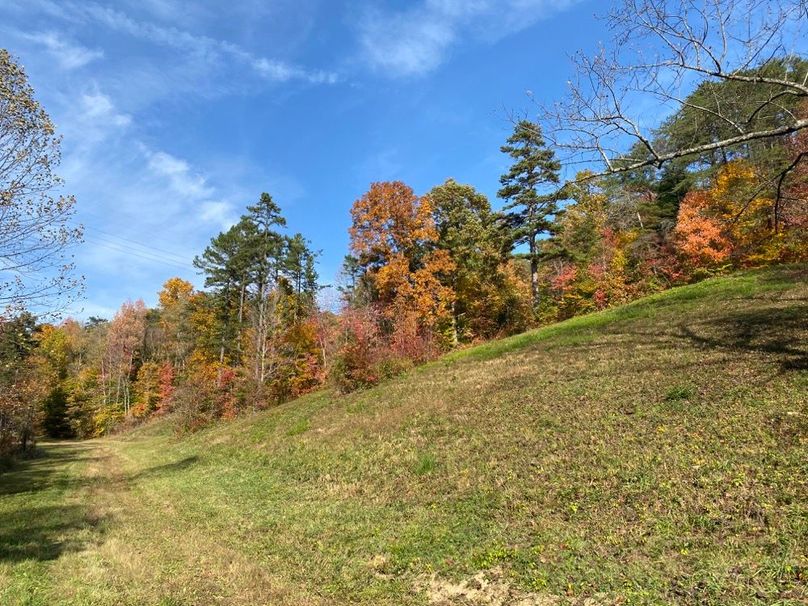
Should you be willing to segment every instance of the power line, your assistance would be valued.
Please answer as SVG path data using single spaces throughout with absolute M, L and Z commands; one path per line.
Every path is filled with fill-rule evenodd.
M 160 249 L 154 248 L 144 244 L 135 243 L 135 245 L 129 244 L 129 240 L 124 239 L 97 233 L 90 233 L 89 236 L 98 241 L 104 241 L 129 250 L 146 253 L 175 262 L 179 264 L 188 265 L 187 257 L 183 257 L 177 254 L 165 252 Z M 94 232 L 97 230 L 91 230 Z
M 105 241 L 97 238 L 97 236 L 91 235 L 87 237 L 93 244 L 116 252 L 120 252 L 143 260 L 183 269 L 188 270 L 195 270 L 191 264 L 177 261 L 144 251 L 135 249 L 122 244 Z
M 85 238 L 94 245 L 116 252 L 121 252 L 133 257 L 154 263 L 158 263 L 187 270 L 196 271 L 195 267 L 188 261 L 186 257 L 179 254 L 106 232 L 93 226 L 81 225 L 85 231 Z
M 113 240 L 119 240 L 125 243 L 131 244 L 153 251 L 158 252 L 166 256 L 171 257 L 183 263 L 187 263 L 187 257 L 178 253 L 155 247 L 156 246 L 144 244 L 138 241 L 130 239 L 101 230 L 93 226 L 84 226 L 85 228 L 96 233 L 97 236 L 102 237 L 102 236 Z
M 116 233 L 111 233 L 92 225 L 85 224 L 81 226 L 86 230 L 94 231 L 99 235 L 129 244 L 144 248 L 150 251 L 158 252 L 162 255 L 173 258 L 181 263 L 187 263 L 187 255 L 157 247 L 151 244 L 145 244 L 139 240 L 128 238 Z M 105 220 L 109 218 L 109 215 L 101 215 L 95 212 L 85 209 L 81 209 L 81 214 L 97 220 Z M 74 220 L 79 218 L 74 215 Z

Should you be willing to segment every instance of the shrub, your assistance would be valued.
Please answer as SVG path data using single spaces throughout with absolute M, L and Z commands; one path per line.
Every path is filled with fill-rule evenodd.
M 92 417 L 93 435 L 97 437 L 110 433 L 113 429 L 123 421 L 124 417 L 124 413 L 119 405 L 110 405 L 101 407 Z
M 330 378 L 339 392 L 345 393 L 374 385 L 384 378 L 384 370 L 379 366 L 391 353 L 387 351 L 380 329 L 381 317 L 376 309 L 371 307 L 346 310 L 341 316 L 339 322 L 339 348 L 331 368 Z
M 435 358 L 440 352 L 439 339 L 435 332 L 421 324 L 416 314 L 403 312 L 391 320 L 383 316 L 375 307 L 347 309 L 339 318 L 339 346 L 330 370 L 330 379 L 339 392 L 344 393 L 372 386 L 383 380 L 391 378 L 419 364 Z
M 402 313 L 393 322 L 393 330 L 390 340 L 390 351 L 396 359 L 409 361 L 413 363 L 422 363 L 435 358 L 441 352 L 434 334 L 431 330 L 420 325 L 417 315 L 413 313 Z
M 170 407 L 174 414 L 177 433 L 193 432 L 220 418 L 230 419 L 236 416 L 241 409 L 244 401 L 242 390 L 244 384 L 237 372 L 232 368 L 215 363 L 197 361 L 189 370 L 183 381 L 172 391 Z

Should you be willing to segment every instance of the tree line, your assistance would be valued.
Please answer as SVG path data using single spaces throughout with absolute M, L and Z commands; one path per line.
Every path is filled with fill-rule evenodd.
M 113 318 L 47 323 L 16 305 L 0 322 L 0 452 L 27 447 L 41 430 L 54 437 L 100 436 L 119 427 L 171 412 L 179 431 L 190 431 L 249 410 L 271 406 L 330 384 L 339 393 L 367 387 L 450 350 L 597 310 L 737 268 L 805 261 L 808 256 L 808 132 L 808 95 L 798 89 L 808 76 L 808 61 L 792 53 L 761 58 L 715 77 L 707 73 L 653 131 L 631 130 L 626 114 L 588 114 L 598 128 L 623 124 L 627 151 L 584 166 L 573 178 L 564 178 L 578 166 L 564 154 L 574 138 L 561 143 L 548 120 L 513 119 L 513 130 L 500 149 L 510 164 L 500 180 L 497 207 L 473 186 L 449 179 L 420 195 L 402 181 L 376 182 L 351 206 L 350 249 L 341 269 L 339 310 L 322 308 L 315 246 L 300 234 L 288 235 L 280 206 L 264 192 L 233 227 L 215 236 L 193 263 L 206 279 L 202 290 L 179 278 L 168 279 L 151 310 L 140 301 L 124 303 Z M 684 49 L 674 45 L 675 69 L 703 66 L 705 49 L 686 42 L 697 24 L 682 31 Z M 651 32 L 668 36 L 677 19 L 668 24 L 644 19 Z M 635 20 L 655 4 L 635 3 Z M 571 117 L 586 122 L 586 111 L 567 107 Z M 606 153 L 605 140 L 589 137 L 586 142 Z M 589 69 L 605 78 L 605 65 L 590 62 Z M 620 11 L 613 17 L 618 24 L 630 17 Z

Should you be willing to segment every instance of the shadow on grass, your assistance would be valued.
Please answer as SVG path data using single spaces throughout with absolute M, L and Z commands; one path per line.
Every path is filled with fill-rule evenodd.
M 551 349 L 562 347 L 580 350 L 606 350 L 651 345 L 664 349 L 673 349 L 686 344 L 700 348 L 722 351 L 729 353 L 740 352 L 754 353 L 766 356 L 777 364 L 781 372 L 808 370 L 808 307 L 805 303 L 805 299 L 789 298 L 783 307 L 783 301 L 770 298 L 762 298 L 771 303 L 781 305 L 741 309 L 714 309 L 698 318 L 673 319 L 658 330 L 650 330 L 643 325 L 614 323 L 603 328 L 599 333 L 591 332 L 576 341 L 568 335 L 547 342 L 546 348 Z M 686 364 L 679 369 L 683 370 L 692 364 Z M 755 297 L 743 297 L 745 301 Z
M 103 464 L 109 457 L 83 456 L 75 453 L 81 452 L 82 446 L 72 444 L 69 451 L 63 447 L 50 448 L 42 455 L 36 458 L 12 462 L 10 470 L 0 474 L 0 497 L 25 493 L 35 494 L 41 491 L 50 489 L 61 490 L 72 490 L 97 485 L 101 480 L 120 485 L 184 470 L 198 462 L 199 456 L 192 456 L 173 462 L 151 467 L 130 475 L 121 475 L 103 480 L 92 478 L 70 476 L 64 472 L 64 466 L 71 463 L 84 462 L 97 462 Z
M 199 457 L 195 455 L 177 461 L 148 468 L 134 474 L 128 476 L 124 476 L 121 481 L 125 483 L 130 483 L 145 479 L 153 478 L 173 474 L 171 473 L 182 471 L 198 463 Z
M 83 475 L 73 464 L 95 462 L 103 470 L 108 457 L 94 456 L 95 448 L 91 445 L 64 442 L 45 444 L 38 457 L 15 461 L 10 469 L 0 474 L 0 561 L 53 560 L 66 552 L 77 551 L 92 543 L 99 543 L 112 520 L 110 514 L 100 513 L 92 498 L 98 489 L 127 490 L 130 484 L 149 478 L 180 472 L 198 462 L 196 456 L 149 468 L 130 475 L 112 473 L 90 476 Z M 83 490 L 75 496 L 81 497 L 68 502 L 65 495 Z
M 782 371 L 808 370 L 808 353 L 806 329 L 808 325 L 808 314 L 805 307 L 790 307 L 782 309 L 757 309 L 731 312 L 721 317 L 694 325 L 679 325 L 676 335 L 704 347 L 746 351 L 768 354 L 775 356 Z
M 70 476 L 67 472 L 66 466 L 74 463 L 99 461 L 103 458 L 90 455 L 94 450 L 91 446 L 67 442 L 63 443 L 46 443 L 38 448 L 31 454 L 23 458 L 17 458 L 7 463 L 6 470 L 0 474 L 0 498 L 9 495 L 15 495 L 23 493 L 35 493 L 49 488 L 62 489 L 71 487 L 76 485 L 77 479 Z
M 80 550 L 99 530 L 104 518 L 89 518 L 84 507 L 79 505 L 24 507 L 13 513 L 4 515 L 0 532 L 0 561 L 8 561 L 37 560 L 44 561 L 57 559 L 63 552 Z
M 64 493 L 66 489 L 80 484 L 71 475 L 71 464 L 96 460 L 92 447 L 75 443 L 46 444 L 38 450 L 35 457 L 15 461 L 8 470 L 0 475 L 0 561 L 51 560 L 58 558 L 65 551 L 78 549 L 95 534 L 94 529 L 103 520 L 88 516 L 86 506 L 79 504 L 65 504 Z

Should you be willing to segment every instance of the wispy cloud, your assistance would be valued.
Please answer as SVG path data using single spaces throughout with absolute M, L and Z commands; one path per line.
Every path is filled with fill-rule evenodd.
M 201 219 L 213 225 L 218 225 L 223 231 L 236 223 L 238 219 L 237 215 L 232 204 L 224 201 L 206 201 L 201 204 L 199 210 Z
M 80 94 L 81 117 L 88 122 L 97 123 L 101 128 L 110 127 L 118 128 L 128 126 L 131 122 L 131 116 L 118 111 L 109 97 L 100 92 L 97 88 L 92 92 Z
M 150 21 L 139 20 L 118 9 L 85 0 L 78 2 L 71 0 L 55 3 L 50 0 L 28 0 L 31 7 L 45 14 L 71 23 L 99 25 L 121 34 L 157 45 L 182 51 L 212 65 L 225 60 L 234 60 L 251 68 L 255 74 L 268 81 L 285 82 L 296 80 L 316 84 L 332 84 L 339 81 L 338 73 L 322 70 L 312 70 L 274 58 L 263 57 L 231 42 L 193 33 L 179 28 Z
M 278 61 L 262 58 L 255 58 L 248 55 L 246 58 L 257 73 L 262 76 L 268 79 L 283 82 L 291 80 L 304 80 L 314 84 L 336 84 L 339 80 L 338 73 L 320 70 L 310 71 Z
M 123 135 L 133 123 L 132 116 L 118 110 L 109 96 L 101 92 L 96 84 L 92 84 L 83 92 L 62 101 L 66 105 L 65 110 L 56 113 L 58 131 L 63 135 L 69 151 L 64 157 L 62 171 L 70 171 L 76 163 L 81 164 L 85 155 L 94 153 L 97 148 L 113 138 Z
M 148 167 L 156 176 L 164 178 L 174 193 L 186 198 L 205 198 L 213 195 L 213 188 L 208 185 L 205 178 L 199 174 L 193 172 L 189 164 L 185 161 L 163 151 L 151 152 L 143 146 L 144 153 L 148 158 Z
M 272 36 L 262 38 L 245 33 L 240 24 L 255 15 L 240 4 L 241 17 L 234 19 L 230 11 L 220 11 L 205 3 L 189 8 L 180 0 L 0 0 L 0 37 L 22 60 L 42 101 L 63 137 L 62 162 L 57 172 L 64 178 L 64 190 L 78 199 L 76 221 L 86 225 L 86 243 L 75 250 L 76 265 L 87 278 L 87 293 L 91 298 L 82 314 L 109 315 L 122 299 L 153 294 L 167 276 L 178 275 L 202 285 L 191 262 L 214 234 L 234 224 L 245 205 L 266 189 L 288 207 L 304 196 L 303 186 L 283 169 L 252 159 L 238 147 L 242 134 L 236 130 L 221 148 L 200 149 L 176 134 L 189 107 L 215 108 L 223 96 L 254 99 L 271 90 L 273 103 L 282 95 L 340 81 L 337 72 L 309 67 L 293 59 L 296 48 L 268 43 Z M 263 24 L 254 25 L 259 31 L 277 11 L 266 7 Z M 277 32 L 298 24 L 277 23 Z
M 417 5 L 404 11 L 369 10 L 359 22 L 360 41 L 364 60 L 372 67 L 393 77 L 420 75 L 434 70 L 446 60 L 452 48 L 469 38 L 492 41 L 530 26 L 538 21 L 574 4 L 580 0 L 424 0 Z
M 126 296 L 135 297 L 151 292 L 156 276 L 165 277 L 176 273 L 194 281 L 198 277 L 190 262 L 213 232 L 230 226 L 237 219 L 236 206 L 228 197 L 230 186 L 226 183 L 214 182 L 203 167 L 196 166 L 193 162 L 142 140 L 139 126 L 132 116 L 121 111 L 112 99 L 96 84 L 76 98 L 69 108 L 59 107 L 61 130 L 64 134 L 64 161 L 59 172 L 65 177 L 66 189 L 78 197 L 78 219 L 86 225 L 86 244 L 76 252 L 76 260 L 94 294 L 89 309 L 98 306 L 99 314 L 121 297 L 119 289 L 107 294 L 103 286 L 119 279 L 122 266 L 126 268 Z M 83 317 L 91 312 L 75 312 Z
M 70 70 L 82 67 L 104 56 L 103 50 L 95 49 L 91 49 L 69 41 L 64 36 L 51 32 L 41 32 L 43 33 L 25 34 L 24 38 L 45 47 L 49 54 L 53 56 L 62 68 Z

